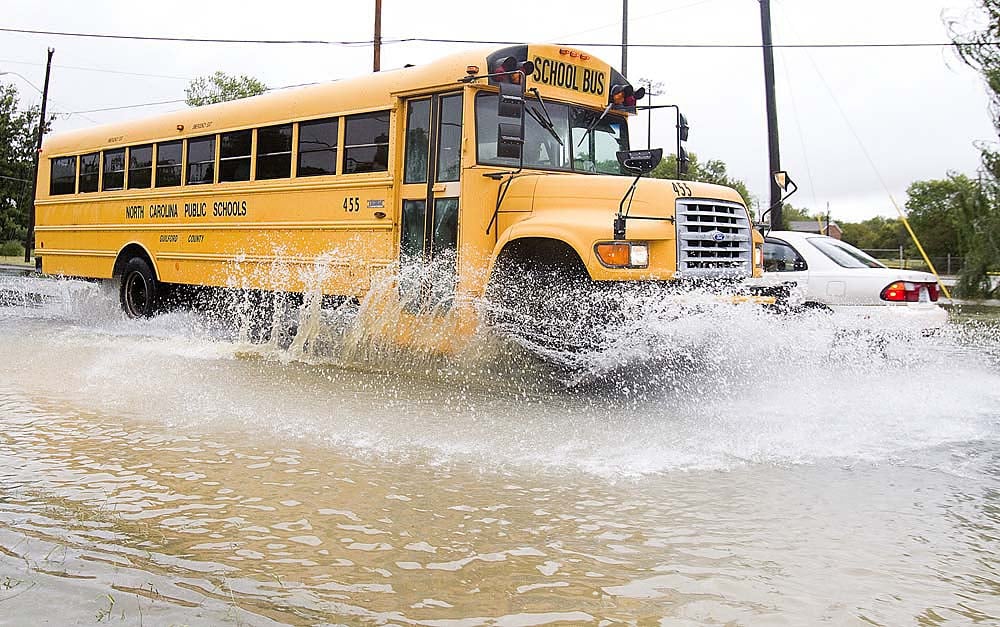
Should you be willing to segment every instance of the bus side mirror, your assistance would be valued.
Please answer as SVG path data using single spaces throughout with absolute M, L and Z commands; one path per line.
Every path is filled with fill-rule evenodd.
M 690 160 L 686 151 L 682 146 L 678 146 L 677 165 L 677 169 L 678 177 L 684 177 L 688 172 Z
M 499 120 L 497 136 L 497 158 L 503 158 L 521 160 L 523 151 L 524 137 L 524 89 L 523 84 L 501 82 L 499 88 L 497 111 Z
M 504 123 L 502 122 L 498 125 L 497 144 L 497 157 L 500 158 L 520 160 L 522 155 L 524 141 L 523 134 L 523 128 L 521 124 Z
M 512 83 L 499 83 L 498 108 L 497 106 L 498 116 L 508 118 L 520 120 L 523 115 L 524 107 L 524 93 L 521 85 Z
M 662 159 L 662 148 L 649 150 L 619 151 L 616 154 L 617 160 L 623 169 L 634 174 L 642 175 L 650 172 L 659 164 Z
M 689 136 L 689 126 L 686 117 L 682 113 L 678 113 L 678 125 L 677 123 L 678 135 L 679 141 L 687 141 Z
M 788 171 L 778 171 L 773 173 L 773 179 L 778 188 L 782 191 L 787 191 L 790 184 L 793 184 L 787 172 Z

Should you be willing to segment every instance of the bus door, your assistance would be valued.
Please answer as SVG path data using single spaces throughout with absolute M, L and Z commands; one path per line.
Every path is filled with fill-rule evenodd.
M 462 125 L 462 92 L 411 98 L 406 101 L 404 170 L 401 198 L 400 284 L 401 294 L 408 303 L 421 308 L 441 304 L 447 306 L 454 292 L 457 278 L 458 226 L 460 191 Z

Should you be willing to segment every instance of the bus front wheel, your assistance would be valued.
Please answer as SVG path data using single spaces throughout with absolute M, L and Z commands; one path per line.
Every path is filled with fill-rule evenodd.
M 149 265 L 143 258 L 133 257 L 127 263 L 121 276 L 120 291 L 120 299 L 122 308 L 128 317 L 133 318 L 148 317 L 153 314 L 157 300 L 159 285 Z

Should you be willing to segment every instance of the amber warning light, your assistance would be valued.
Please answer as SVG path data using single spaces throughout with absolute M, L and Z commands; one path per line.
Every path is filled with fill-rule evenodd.
M 495 83 L 508 83 L 518 85 L 522 85 L 522 77 L 532 74 L 534 70 L 534 63 L 530 61 L 520 61 L 511 55 L 497 61 L 486 75 L 479 74 L 481 68 L 477 65 L 466 65 L 466 76 L 460 79 L 459 82 L 468 83 L 483 78 L 488 78 Z

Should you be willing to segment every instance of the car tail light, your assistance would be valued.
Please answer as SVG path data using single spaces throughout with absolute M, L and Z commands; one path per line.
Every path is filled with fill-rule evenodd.
M 919 302 L 922 289 L 926 292 L 929 302 L 936 302 L 938 299 L 938 289 L 936 283 L 924 282 L 896 281 L 884 288 L 881 293 L 880 298 L 883 300 L 893 302 Z

